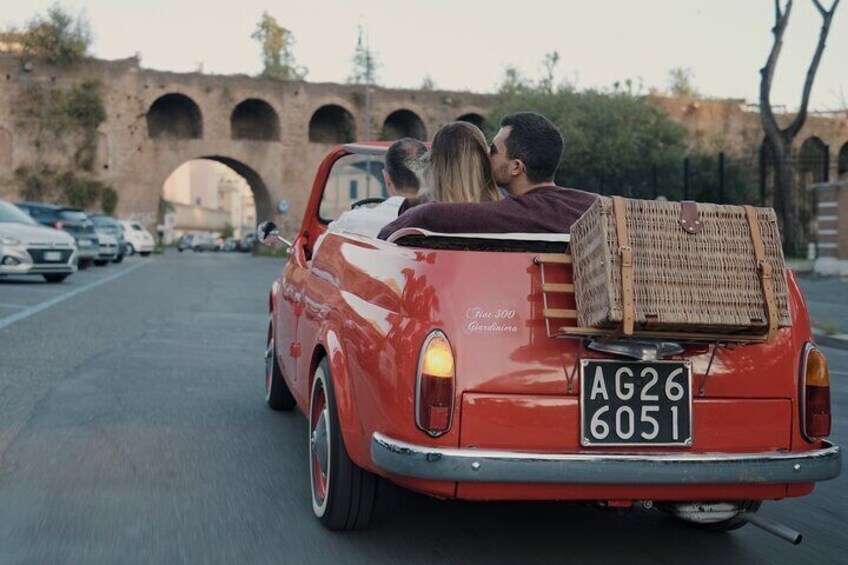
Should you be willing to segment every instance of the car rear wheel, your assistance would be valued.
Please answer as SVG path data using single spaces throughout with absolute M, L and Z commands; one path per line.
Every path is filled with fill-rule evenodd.
M 42 275 L 46 281 L 46 282 L 51 283 L 59 283 L 63 282 L 66 278 L 70 276 L 70 274 L 46 274 Z
M 351 530 L 365 528 L 370 522 L 376 502 L 378 477 L 356 465 L 350 458 L 346 450 L 339 425 L 328 359 L 324 358 L 316 369 L 310 399 L 309 422 L 309 444 L 310 478 L 313 513 L 329 530 Z
M 150 255 L 152 253 L 148 251 L 146 252 L 140 252 L 140 254 L 142 257 L 146 257 Z
M 125 256 L 130 256 L 134 255 L 135 251 L 134 247 L 131 243 L 127 243 L 125 251 Z
M 122 263 L 123 259 L 124 261 L 125 253 L 121 253 L 123 254 L 118 255 L 112 262 L 116 264 Z
M 276 356 L 275 343 L 272 330 L 269 325 L 269 333 L 265 355 L 266 361 L 265 378 L 266 400 L 269 407 L 273 410 L 291 411 L 296 405 L 296 402 L 280 371 Z

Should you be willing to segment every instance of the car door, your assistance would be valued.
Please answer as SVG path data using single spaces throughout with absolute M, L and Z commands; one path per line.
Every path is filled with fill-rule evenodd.
M 368 148 L 368 152 L 343 155 L 332 163 L 321 191 L 321 199 L 317 206 L 308 209 L 313 215 L 311 226 L 301 233 L 313 234 L 312 240 L 307 236 L 295 244 L 296 252 L 292 255 L 294 292 L 296 298 L 297 324 L 296 333 L 298 347 L 304 350 L 297 363 L 299 376 L 309 370 L 312 348 L 320 342 L 322 325 L 328 315 L 332 299 L 339 291 L 334 285 L 312 271 L 312 257 L 321 255 L 320 234 L 325 232 L 329 223 L 337 219 L 356 202 L 366 199 L 382 198 L 387 194 L 382 173 L 384 149 Z
M 284 374 L 293 385 L 291 390 L 298 396 L 303 396 L 299 392 L 300 387 L 297 360 L 303 354 L 302 347 L 297 338 L 298 323 L 303 311 L 302 298 L 302 288 L 307 265 L 304 249 L 304 238 L 299 236 L 294 242 L 290 257 L 284 268 L 276 299 L 275 341 L 277 345 L 278 360 Z

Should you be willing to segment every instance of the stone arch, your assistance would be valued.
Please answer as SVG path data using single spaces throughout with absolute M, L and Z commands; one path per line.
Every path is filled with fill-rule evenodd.
M 461 115 L 457 119 L 457 121 L 462 121 L 470 123 L 483 130 L 486 125 L 486 121 L 485 117 L 477 113 L 472 112 Z
M 387 116 L 383 124 L 382 135 L 382 139 L 387 140 L 395 140 L 404 137 L 412 137 L 423 141 L 427 139 L 427 133 L 426 128 L 422 120 L 415 112 L 406 109 L 402 109 L 393 112 Z
M 356 127 L 353 115 L 343 107 L 335 104 L 328 104 L 320 107 L 313 113 L 309 123 L 309 141 L 317 143 L 337 144 L 354 142 L 356 138 Z
M 840 178 L 844 175 L 848 175 L 848 142 L 846 142 L 841 148 L 839 152 L 838 159 L 838 164 L 837 171 Z
M 804 141 L 801 147 L 799 155 L 799 169 L 802 174 L 810 174 L 810 180 L 813 182 L 820 182 L 825 180 L 827 176 L 826 168 L 828 164 L 828 147 L 819 137 L 813 136 Z
M 248 214 L 242 216 L 242 222 L 247 223 L 246 216 L 251 216 L 249 231 L 253 230 L 257 222 L 274 218 L 274 207 L 270 190 L 261 175 L 251 166 L 238 159 L 218 154 L 206 154 L 180 161 L 179 165 L 173 168 L 168 168 L 160 186 L 160 196 L 171 203 L 170 212 L 174 213 L 176 222 L 173 227 L 177 231 L 218 231 L 226 223 L 239 227 L 226 218 L 232 208 L 227 207 L 221 193 L 222 184 L 214 184 L 215 172 L 205 168 L 200 170 L 199 182 L 194 176 L 199 171 L 185 166 L 190 163 L 214 162 L 225 166 L 242 178 L 250 189 L 253 197 L 253 209 L 243 208 Z M 176 186 L 169 186 L 173 178 L 178 178 Z M 200 187 L 200 195 L 194 191 Z
M 198 139 L 203 137 L 203 119 L 199 106 L 190 97 L 177 93 L 169 93 L 160 97 L 150 106 L 146 117 L 148 129 L 148 136 L 153 139 Z
M 234 108 L 230 116 L 231 138 L 235 140 L 242 139 L 264 141 L 280 141 L 280 127 L 278 114 L 270 104 L 260 99 L 251 98 L 243 101 Z
M 0 167 L 8 168 L 12 168 L 12 153 L 13 145 L 11 132 L 0 125 Z

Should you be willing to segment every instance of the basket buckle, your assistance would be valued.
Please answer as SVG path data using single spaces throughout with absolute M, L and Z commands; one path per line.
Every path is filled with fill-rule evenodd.
M 772 268 L 771 264 L 770 264 L 765 261 L 758 261 L 758 268 L 760 275 L 762 279 L 772 279 Z
M 630 245 L 619 247 L 619 253 L 623 267 L 632 267 L 632 249 Z

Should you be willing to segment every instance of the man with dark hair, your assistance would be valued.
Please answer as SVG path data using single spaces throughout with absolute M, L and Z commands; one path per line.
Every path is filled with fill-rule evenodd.
M 415 198 L 421 185 L 418 178 L 408 165 L 417 160 L 426 152 L 426 146 L 419 140 L 411 138 L 402 138 L 391 144 L 386 153 L 383 175 L 389 198 L 374 207 L 361 207 L 343 213 L 338 220 L 329 223 L 329 231 L 334 232 L 346 231 L 368 236 L 375 237 L 384 226 L 398 217 L 399 208 L 406 198 Z
M 410 209 L 380 231 L 379 238 L 386 239 L 397 230 L 409 227 L 444 233 L 569 233 L 572 225 L 591 205 L 598 196 L 579 190 L 555 186 L 554 178 L 563 150 L 562 136 L 556 126 L 544 116 L 528 111 L 504 116 L 501 126 L 490 147 L 490 160 L 495 181 L 509 193 L 502 201 L 477 203 L 429 203 Z
M 507 189 L 513 196 L 519 196 L 540 185 L 549 186 L 553 184 L 553 180 L 563 152 L 563 140 L 560 132 L 554 124 L 544 116 L 529 112 L 522 112 L 505 116 L 501 122 L 501 128 L 490 146 L 490 158 L 496 182 Z

